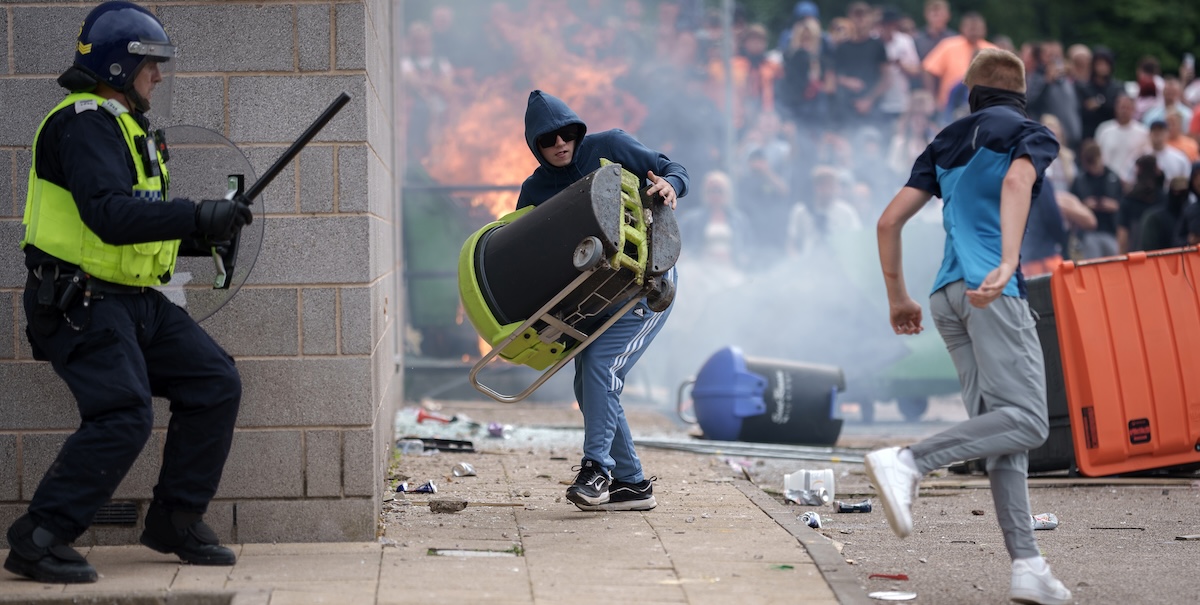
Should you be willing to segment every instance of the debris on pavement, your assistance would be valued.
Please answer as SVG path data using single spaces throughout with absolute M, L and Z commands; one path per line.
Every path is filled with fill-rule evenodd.
M 808 526 L 815 529 L 820 529 L 822 526 L 821 519 L 818 513 L 810 511 L 804 513 L 798 517 L 800 521 L 804 522 Z
M 464 462 L 460 462 L 453 467 L 452 472 L 453 476 L 458 477 L 477 476 L 476 470 L 470 463 Z
M 506 425 L 496 422 L 490 422 L 487 428 L 489 436 L 493 438 L 497 438 L 506 439 L 510 438 L 513 428 L 511 425 Z
M 1194 534 L 1188 535 L 1176 536 L 1175 540 L 1186 541 L 1195 541 L 1200 540 L 1200 534 Z
M 431 512 L 445 514 L 458 512 L 464 510 L 467 506 L 467 500 L 441 499 L 429 500 L 429 508 Z
M 418 424 L 422 424 L 427 421 L 431 421 L 446 424 L 453 422 L 453 418 L 434 412 L 428 411 L 421 407 L 416 414 L 416 421 Z
M 640 447 L 674 450 L 701 454 L 736 455 L 758 458 L 774 458 L 826 462 L 861 463 L 868 450 L 860 448 L 845 448 L 774 444 L 734 441 L 709 440 L 698 441 L 692 440 L 634 438 L 634 445 Z
M 879 600 L 888 601 L 907 601 L 916 599 L 917 595 L 913 592 L 891 591 L 880 591 L 878 592 L 873 592 L 868 594 L 868 597 Z
M 395 491 L 399 493 L 403 492 L 408 493 L 437 493 L 437 486 L 431 481 L 414 488 L 410 488 L 407 481 L 405 481 L 398 484 Z
M 830 469 L 811 470 L 807 469 L 800 469 L 793 473 L 784 474 L 784 494 L 787 500 L 805 506 L 820 506 L 828 504 L 832 501 L 835 490 L 834 470 Z
M 872 504 L 870 498 L 861 502 L 855 503 L 840 501 L 835 501 L 834 504 L 835 512 L 840 513 L 868 513 L 872 512 Z
M 396 441 L 396 447 L 402 455 L 416 454 L 420 454 L 424 452 L 424 444 L 421 439 L 411 438 L 403 438 Z
M 884 579 L 891 580 L 906 581 L 910 578 L 905 574 L 902 573 L 898 574 L 893 574 L 873 573 L 868 575 L 868 579 Z
M 975 509 L 971 511 L 971 514 L 975 516 L 981 516 L 985 515 L 985 511 L 981 509 Z
M 1052 530 L 1058 527 L 1059 521 L 1057 517 L 1052 513 L 1040 513 L 1042 514 L 1032 515 L 1032 525 L 1034 530 Z

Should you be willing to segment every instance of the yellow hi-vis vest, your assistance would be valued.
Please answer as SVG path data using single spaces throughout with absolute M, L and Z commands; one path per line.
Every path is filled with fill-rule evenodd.
M 28 192 L 23 221 L 26 231 L 20 246 L 30 244 L 59 259 L 78 266 L 91 276 L 114 283 L 133 286 L 154 286 L 167 282 L 174 271 L 180 241 L 176 240 L 149 242 L 117 246 L 106 243 L 82 222 L 76 202 L 69 191 L 37 176 L 35 160 L 29 174 Z M 36 159 L 38 139 L 44 126 L 51 116 L 70 105 L 76 105 L 76 111 L 90 110 L 105 111 L 114 116 L 120 126 L 136 171 L 137 181 L 132 188 L 134 197 L 159 201 L 166 199 L 167 170 L 165 163 L 155 154 L 161 177 L 147 173 L 145 164 L 135 142 L 135 137 L 147 137 L 144 130 L 120 103 L 89 93 L 74 93 L 69 95 L 49 113 L 38 128 L 33 142 L 32 157 Z

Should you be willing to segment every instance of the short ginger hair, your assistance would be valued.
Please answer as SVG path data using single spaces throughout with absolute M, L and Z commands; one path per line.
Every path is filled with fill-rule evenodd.
M 993 48 L 986 48 L 979 51 L 971 62 L 964 79 L 964 84 L 969 88 L 980 85 L 1022 93 L 1026 92 L 1025 69 L 1023 61 L 1016 55 L 1009 51 Z

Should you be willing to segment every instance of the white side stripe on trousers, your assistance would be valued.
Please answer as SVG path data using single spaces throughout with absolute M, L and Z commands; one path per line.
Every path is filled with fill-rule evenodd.
M 613 364 L 610 368 L 610 390 L 616 391 L 623 387 L 623 381 L 618 377 L 617 372 L 622 369 L 630 357 L 644 346 L 645 340 L 662 318 L 663 313 L 653 313 L 653 316 L 645 323 L 632 340 L 628 344 L 623 352 L 614 358 Z
M 644 346 L 644 340 L 654 328 L 662 319 L 662 313 L 653 313 L 652 317 L 639 331 L 626 347 L 624 351 L 615 358 L 610 369 L 610 391 L 616 391 L 623 387 L 623 381 L 617 376 L 617 372 L 624 366 L 630 356 Z M 673 266 L 664 276 L 668 280 L 673 283 L 677 283 L 677 268 Z

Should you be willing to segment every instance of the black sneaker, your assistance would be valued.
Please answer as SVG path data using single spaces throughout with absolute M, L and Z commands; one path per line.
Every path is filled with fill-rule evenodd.
M 152 502 L 147 512 L 144 530 L 139 540 L 142 544 L 158 552 L 177 555 L 184 563 L 199 565 L 222 566 L 233 566 L 236 562 L 236 556 L 232 550 L 219 544 L 219 540 L 215 532 L 202 519 L 200 514 L 177 511 L 168 511 Z
M 10 549 L 3 568 L 13 573 L 47 584 L 95 583 L 98 578 L 97 572 L 80 553 L 46 530 L 37 527 L 31 517 L 27 514 L 16 520 L 6 533 Z
M 593 506 L 606 503 L 610 500 L 609 486 L 611 482 L 611 478 L 605 469 L 596 461 L 585 459 L 572 485 L 566 490 L 566 498 L 578 506 Z
M 652 482 L 657 480 L 657 477 L 651 477 L 637 483 L 632 483 L 614 480 L 609 489 L 609 499 L 607 503 L 596 505 L 583 505 L 576 503 L 577 507 L 585 511 L 646 511 L 655 508 L 657 504 L 653 495 Z

